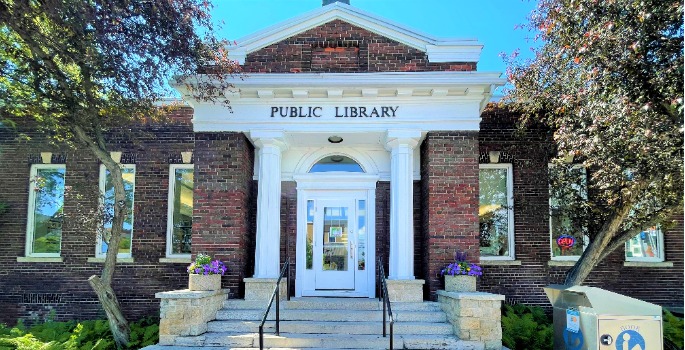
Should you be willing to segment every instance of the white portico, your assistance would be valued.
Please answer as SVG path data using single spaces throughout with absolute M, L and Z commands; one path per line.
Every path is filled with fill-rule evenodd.
M 414 281 L 413 182 L 420 179 L 420 146 L 427 133 L 433 131 L 474 131 L 479 129 L 480 115 L 495 87 L 505 83 L 500 74 L 471 71 L 441 71 L 436 72 L 279 73 L 251 73 L 233 80 L 235 88 L 224 91 L 232 111 L 221 105 L 196 101 L 186 95 L 195 112 L 193 123 L 195 132 L 240 132 L 246 135 L 255 147 L 254 177 L 258 184 L 254 278 L 249 282 L 268 281 L 277 278 L 280 270 L 281 214 L 281 185 L 283 181 L 295 181 L 297 188 L 296 296 L 336 296 L 375 297 L 376 259 L 376 186 L 379 181 L 390 183 L 389 247 L 389 278 L 394 286 L 406 281 L 420 301 L 422 297 L 420 281 Z M 407 29 L 344 4 L 336 3 L 267 29 L 241 40 L 230 56 L 243 65 L 251 52 L 332 20 L 342 20 L 427 53 L 429 62 L 477 62 L 482 46 L 476 40 L 441 40 Z
M 235 91 L 227 93 L 231 101 L 232 112 L 219 105 L 195 103 L 195 132 L 220 131 L 244 132 L 256 148 L 254 176 L 258 180 L 257 223 L 254 279 L 276 279 L 280 270 L 280 253 L 281 181 L 296 181 L 298 198 L 296 295 L 340 295 L 373 297 L 375 282 L 375 191 L 377 181 L 390 181 L 390 236 L 389 279 L 398 281 L 414 279 L 413 181 L 419 180 L 419 146 L 426 133 L 435 130 L 478 130 L 481 112 L 494 86 L 503 83 L 498 74 L 467 72 L 424 72 L 418 73 L 314 74 L 252 74 L 235 83 Z M 334 166 L 329 159 L 346 159 L 345 164 L 356 163 L 360 170 L 354 172 Z M 328 159 L 332 169 L 327 171 L 312 171 L 314 166 Z M 349 274 L 326 279 L 326 275 L 339 273 L 342 268 Z M 360 262 L 359 249 L 364 249 L 364 261 Z M 345 262 L 341 263 L 338 255 L 345 255 Z M 326 261 L 326 254 L 337 255 Z M 354 283 L 336 283 L 343 279 Z

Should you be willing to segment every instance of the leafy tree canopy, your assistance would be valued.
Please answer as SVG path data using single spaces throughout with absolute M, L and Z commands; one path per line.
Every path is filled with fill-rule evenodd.
M 40 127 L 63 140 L 72 140 L 74 124 L 93 136 L 98 129 L 119 125 L 123 122 L 138 121 L 151 118 L 155 101 L 173 94 L 166 83 L 173 75 L 182 76 L 195 74 L 204 66 L 219 66 L 221 72 L 230 73 L 236 69 L 233 63 L 226 59 L 226 43 L 217 39 L 213 34 L 209 2 L 204 0 L 137 1 L 119 0 L 0 0 L 0 110 L 4 117 L 28 117 L 38 119 Z M 201 29 L 205 34 L 197 34 Z
M 510 55 L 508 75 L 513 87 L 507 92 L 514 106 L 524 112 L 524 122 L 541 122 L 553 129 L 553 139 L 558 151 L 557 164 L 562 165 L 571 155 L 588 169 L 588 197 L 576 196 L 575 213 L 587 213 L 584 218 L 592 242 L 567 278 L 568 283 L 577 284 L 583 281 L 591 268 L 608 254 L 645 228 L 668 219 L 675 212 L 682 210 L 683 194 L 683 7 L 682 1 L 664 0 L 540 0 L 530 17 L 528 27 L 542 44 L 535 51 L 534 59 L 523 61 Z M 567 171 L 566 188 L 577 181 L 577 176 Z
M 57 141 L 87 148 L 104 164 L 111 175 L 114 197 L 111 235 L 101 237 L 109 245 L 101 277 L 92 276 L 89 280 L 107 314 L 117 347 L 124 347 L 129 341 L 129 329 L 111 285 L 124 221 L 127 216 L 126 195 L 121 169 L 110 155 L 104 135 L 109 129 L 162 116 L 155 104 L 161 97 L 170 96 L 167 82 L 173 75 L 195 98 L 226 103 L 218 93 L 230 87 L 227 77 L 236 71 L 236 65 L 227 58 L 226 43 L 215 37 L 210 16 L 210 2 L 204 0 L 0 0 L 0 121 L 10 124 L 20 118 L 32 118 L 39 129 Z M 184 78 L 199 72 L 210 72 L 189 80 Z

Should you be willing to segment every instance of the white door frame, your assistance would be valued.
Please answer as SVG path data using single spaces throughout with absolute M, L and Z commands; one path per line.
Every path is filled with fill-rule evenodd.
M 297 183 L 297 218 L 296 270 L 295 293 L 296 297 L 307 296 L 338 296 L 375 298 L 375 267 L 376 252 L 375 241 L 375 196 L 376 185 L 379 175 L 341 173 L 329 172 L 312 174 L 295 175 L 294 179 Z M 319 198 L 331 198 L 336 194 L 348 194 L 356 199 L 366 199 L 366 221 L 367 225 L 366 260 L 365 273 L 355 272 L 355 290 L 316 290 L 313 282 L 314 270 L 306 270 L 306 248 L 307 200 Z M 355 227 L 355 235 L 357 231 Z

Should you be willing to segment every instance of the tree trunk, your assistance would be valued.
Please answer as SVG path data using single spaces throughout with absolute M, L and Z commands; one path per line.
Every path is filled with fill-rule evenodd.
M 616 212 L 609 219 L 602 227 L 596 237 L 590 243 L 574 266 L 567 272 L 566 278 L 564 284 L 569 286 L 582 284 L 597 264 L 608 254 L 606 251 L 611 244 L 613 239 L 621 229 L 624 221 L 628 216 L 633 206 L 632 202 L 625 204 Z
M 110 328 L 118 348 L 121 348 L 129 343 L 129 338 L 130 330 L 127 321 L 121 311 L 120 306 L 111 285 L 102 283 L 102 280 L 97 276 L 92 276 L 87 280 L 96 293 L 99 301 L 106 313 Z
M 85 143 L 94 154 L 105 166 L 110 173 L 110 177 L 114 188 L 114 202 L 111 234 L 108 243 L 108 248 L 101 276 L 91 276 L 88 281 L 96 293 L 101 304 L 106 313 L 113 336 L 118 348 L 122 348 L 128 345 L 130 330 L 128 323 L 123 314 L 115 294 L 111 286 L 112 284 L 123 226 L 127 212 L 125 190 L 121 168 L 111 157 L 106 148 L 104 139 L 100 131 L 96 130 L 95 140 L 90 136 L 78 125 L 74 125 L 73 129 L 79 140 Z

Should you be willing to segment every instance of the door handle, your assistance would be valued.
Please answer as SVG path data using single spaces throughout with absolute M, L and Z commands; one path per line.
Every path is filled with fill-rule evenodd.
M 351 259 L 354 259 L 354 253 L 355 245 L 352 243 L 350 243 L 350 253 L 351 253 L 350 255 Z

